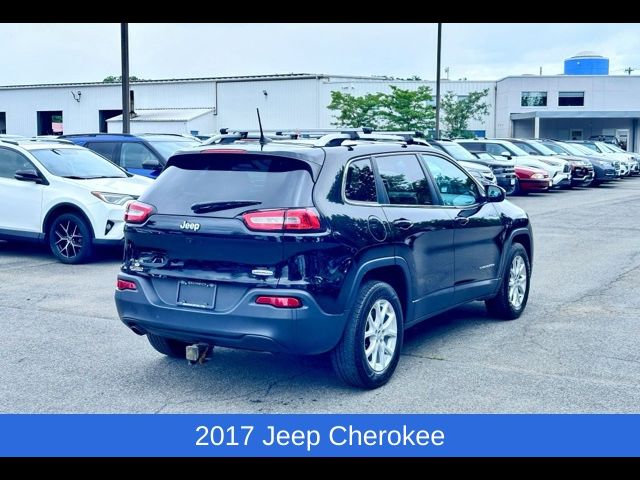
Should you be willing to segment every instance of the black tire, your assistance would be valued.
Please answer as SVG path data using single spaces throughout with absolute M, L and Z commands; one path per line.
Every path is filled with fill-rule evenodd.
M 592 188 L 598 187 L 603 183 L 599 180 L 594 179 L 589 186 Z
M 341 380 L 350 385 L 361 388 L 370 389 L 379 387 L 387 383 L 396 369 L 400 356 L 403 341 L 404 323 L 401 303 L 395 291 L 389 284 L 378 281 L 369 281 L 361 286 L 347 321 L 343 335 L 339 343 L 331 353 L 331 358 L 334 370 Z M 374 306 L 379 301 L 388 302 L 395 312 L 396 326 L 395 346 L 390 360 L 386 366 L 379 371 L 374 370 L 369 363 L 365 350 L 373 345 L 371 338 L 365 340 L 365 332 L 369 324 L 368 317 Z M 390 316 L 384 313 L 381 324 L 388 318 L 391 322 Z M 373 346 L 373 352 L 377 351 Z
M 147 334 L 147 339 L 153 348 L 160 353 L 173 358 L 177 358 L 186 359 L 186 348 L 189 344 L 188 343 L 152 334 Z
M 519 243 L 513 243 L 507 257 L 507 261 L 499 292 L 494 298 L 485 301 L 486 307 L 490 315 L 505 320 L 512 320 L 518 318 L 522 314 L 526 307 L 530 288 L 531 268 L 529 258 L 526 249 Z M 516 257 L 520 257 L 524 262 L 524 267 L 526 271 L 526 285 L 524 288 L 524 296 L 519 304 L 514 305 L 509 298 L 509 285 L 512 266 Z
M 77 214 L 68 213 L 59 216 L 52 221 L 48 233 L 49 247 L 54 256 L 61 262 L 67 264 L 77 264 L 85 262 L 89 260 L 93 257 L 93 236 L 92 231 L 86 220 Z

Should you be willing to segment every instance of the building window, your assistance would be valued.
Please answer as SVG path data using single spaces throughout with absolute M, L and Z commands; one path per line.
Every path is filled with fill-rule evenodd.
M 559 92 L 558 106 L 584 106 L 584 92 Z
M 526 107 L 534 107 L 547 106 L 547 91 L 523 91 L 521 95 L 521 106 Z

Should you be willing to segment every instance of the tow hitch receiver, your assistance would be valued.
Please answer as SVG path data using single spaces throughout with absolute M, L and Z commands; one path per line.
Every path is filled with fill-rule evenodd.
M 198 343 L 186 347 L 186 358 L 190 365 L 200 364 L 200 365 L 204 364 L 210 355 L 212 348 L 210 345 L 202 343 Z

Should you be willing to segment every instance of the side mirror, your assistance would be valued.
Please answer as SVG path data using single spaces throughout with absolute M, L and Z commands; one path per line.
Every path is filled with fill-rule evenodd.
M 14 178 L 21 181 L 33 182 L 39 184 L 43 183 L 41 178 L 39 174 L 35 170 L 31 169 L 25 170 L 19 170 L 14 173 Z
M 500 154 L 500 156 L 504 157 L 510 160 L 512 158 L 511 154 L 507 151 L 502 151 Z
M 495 185 L 485 185 L 486 197 L 488 202 L 501 202 L 505 200 L 506 196 L 506 192 L 502 187 Z
M 160 162 L 158 160 L 152 159 L 144 161 L 142 165 L 144 169 L 151 170 L 156 170 L 161 168 Z

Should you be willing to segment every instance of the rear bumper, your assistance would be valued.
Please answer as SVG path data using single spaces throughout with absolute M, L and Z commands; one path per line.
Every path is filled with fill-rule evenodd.
M 142 333 L 150 333 L 191 343 L 202 342 L 225 347 L 264 351 L 286 352 L 304 354 L 316 354 L 328 351 L 335 347 L 343 334 L 345 315 L 332 315 L 323 311 L 311 295 L 304 291 L 289 289 L 250 289 L 233 308 L 221 311 L 178 306 L 165 303 L 158 297 L 149 279 L 120 273 L 119 278 L 136 282 L 137 291 L 115 291 L 115 299 L 118 313 L 124 324 Z M 303 307 L 295 309 L 283 309 L 254 303 L 258 295 L 279 295 L 294 296 L 302 299 Z

